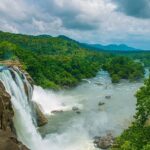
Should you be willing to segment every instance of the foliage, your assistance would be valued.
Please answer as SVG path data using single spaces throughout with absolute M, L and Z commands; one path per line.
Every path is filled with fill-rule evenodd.
M 135 62 L 128 58 L 122 56 L 118 56 L 118 57 L 113 58 L 108 61 L 108 62 L 103 65 L 103 69 L 107 70 L 110 74 L 110 76 L 112 77 L 112 81 L 113 83 L 117 83 L 121 80 L 119 79 L 129 79 L 131 81 L 137 80 L 142 78 L 144 73 L 143 67 L 142 67 L 141 63 Z
M 83 78 L 89 78 L 94 77 L 103 65 L 108 70 L 112 77 L 113 82 L 117 82 L 125 76 L 126 79 L 130 79 L 134 80 L 138 79 L 142 77 L 143 71 L 141 65 L 138 63 L 134 63 L 132 59 L 119 58 L 121 57 L 111 55 L 111 54 L 93 51 L 88 50 L 84 48 L 77 42 L 68 38 L 61 37 L 53 37 L 45 35 L 38 36 L 34 36 L 17 34 L 8 33 L 4 32 L 0 32 L 0 60 L 9 59 L 19 59 L 34 80 L 36 84 L 46 88 L 60 89 L 61 88 L 74 86 L 78 84 Z M 111 72 L 113 68 L 116 72 Z
M 127 57 L 131 59 L 136 60 L 138 62 L 140 62 L 144 64 L 144 66 L 150 68 L 150 60 L 149 62 L 150 58 L 150 51 L 146 50 L 148 51 L 135 51 L 121 52 L 118 51 L 117 54 L 114 50 L 114 52 L 109 52 L 112 54 L 118 56 L 122 56 Z
M 1 32 L 0 35 L 0 60 L 11 59 L 18 59 L 25 65 L 26 69 L 30 74 L 34 80 L 37 85 L 40 85 L 45 88 L 50 88 L 57 89 L 70 86 L 74 86 L 78 84 L 83 78 L 89 78 L 95 76 L 99 69 L 100 69 L 101 65 L 109 55 L 105 55 L 101 53 L 97 54 L 98 53 L 88 51 L 79 47 L 76 43 L 59 38 L 46 37 L 40 36 L 36 36 L 18 35 L 9 33 L 5 33 Z
M 135 116 L 135 121 L 132 126 L 128 129 L 124 131 L 122 135 L 116 139 L 116 141 L 115 145 L 117 145 L 118 146 L 113 146 L 112 150 L 149 150 L 150 148 L 150 126 L 149 122 L 150 112 L 150 77 L 149 79 L 145 81 L 145 85 L 138 91 L 136 95 L 137 99 L 137 112 Z

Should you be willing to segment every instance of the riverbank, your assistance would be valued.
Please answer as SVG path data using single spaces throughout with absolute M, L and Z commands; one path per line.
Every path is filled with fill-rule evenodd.
M 64 90 L 57 92 L 53 92 L 48 90 L 44 90 L 40 87 L 36 87 L 33 95 L 33 99 L 42 106 L 44 113 L 50 115 L 48 120 L 49 120 L 47 125 L 38 129 L 44 138 L 43 141 L 48 140 L 51 145 L 55 147 L 56 150 L 59 150 L 60 146 L 62 150 L 81 150 L 86 149 L 91 150 L 95 150 L 96 148 L 94 145 L 94 137 L 99 136 L 103 137 L 110 133 L 115 137 L 121 134 L 124 130 L 128 128 L 133 120 L 133 116 L 135 113 L 136 103 L 136 99 L 134 95 L 139 88 L 144 83 L 140 82 L 130 83 L 126 81 L 118 84 L 112 84 L 109 76 L 107 72 L 101 72 L 97 73 L 97 77 L 91 79 L 81 84 L 75 88 L 68 90 Z M 77 106 L 80 112 L 80 114 L 76 113 L 72 108 Z M 104 105 L 99 105 L 100 101 Z M 42 100 L 38 97 L 43 97 L 43 100 Z M 54 111 L 57 113 L 50 113 Z M 43 93 L 40 96 L 39 93 Z

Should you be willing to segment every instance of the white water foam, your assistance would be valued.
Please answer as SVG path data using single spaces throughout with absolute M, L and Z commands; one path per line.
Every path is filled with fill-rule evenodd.
M 33 100 L 40 104 L 45 112 L 43 113 L 49 114 L 53 110 L 62 110 L 66 111 L 70 110 L 75 105 L 81 107 L 81 114 L 77 116 L 77 114 L 70 118 L 63 125 L 63 127 L 60 127 L 61 131 L 45 135 L 47 136 L 44 139 L 41 137 L 34 124 L 33 121 L 32 111 L 27 97 L 24 88 L 24 81 L 26 84 L 28 80 L 22 79 L 22 74 L 17 71 L 12 71 L 15 75 L 15 80 L 9 69 L 4 71 L 0 72 L 0 79 L 3 83 L 6 89 L 11 96 L 11 100 L 14 108 L 15 114 L 14 119 L 14 123 L 17 133 L 18 138 L 26 145 L 32 150 L 92 150 L 96 150 L 92 140 L 94 136 L 105 135 L 109 131 L 115 134 L 120 134 L 123 129 L 127 128 L 129 124 L 128 121 L 130 122 L 135 111 L 135 106 L 136 100 L 134 96 L 135 91 L 143 84 L 139 83 L 123 83 L 116 85 L 112 85 L 108 76 L 104 73 L 101 74 L 96 78 L 90 80 L 90 84 L 86 83 L 82 84 L 76 88 L 68 91 L 64 91 L 60 93 L 56 93 L 51 91 L 44 90 L 39 87 L 35 87 L 33 96 Z M 100 101 L 105 103 L 105 105 L 100 107 L 98 104 Z M 107 95 L 111 95 L 111 98 L 109 100 L 104 97 Z M 100 82 L 103 84 L 101 86 L 94 83 L 96 82 Z M 28 82 L 28 91 L 32 91 Z

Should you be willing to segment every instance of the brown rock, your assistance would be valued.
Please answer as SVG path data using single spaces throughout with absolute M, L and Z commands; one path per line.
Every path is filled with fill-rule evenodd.
M 105 149 L 107 149 L 111 147 L 114 141 L 114 136 L 113 138 L 112 134 L 107 134 L 106 136 L 102 137 L 95 137 L 94 142 L 98 148 Z
M 13 124 L 13 119 L 12 121 L 14 113 L 12 108 L 11 101 L 10 102 L 11 98 L 10 95 L 6 92 L 5 88 L 2 82 L 0 80 L 0 129 L 4 130 L 5 131 L 14 131 Z
M 2 82 L 0 80 L 0 150 L 28 150 L 28 148 L 27 148 L 18 141 L 15 135 L 15 129 L 13 123 L 13 119 L 14 113 L 11 102 L 11 98 L 9 94 L 6 91 L 4 86 Z
M 0 130 L 0 150 L 29 150 L 29 149 L 18 141 L 14 135 L 10 132 L 8 132 Z
M 48 123 L 48 121 L 45 115 L 43 114 L 41 106 L 35 102 L 33 102 L 33 105 L 35 112 L 36 117 L 37 125 L 40 127 Z

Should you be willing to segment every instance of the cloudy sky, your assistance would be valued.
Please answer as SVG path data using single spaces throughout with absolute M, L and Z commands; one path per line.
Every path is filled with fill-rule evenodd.
M 82 42 L 95 43 L 105 44 L 114 43 L 124 43 L 136 47 L 144 49 L 150 49 L 150 0 L 0 0 L 0 30 L 12 32 L 16 33 L 35 34 L 49 34 L 55 36 L 62 34 Z

